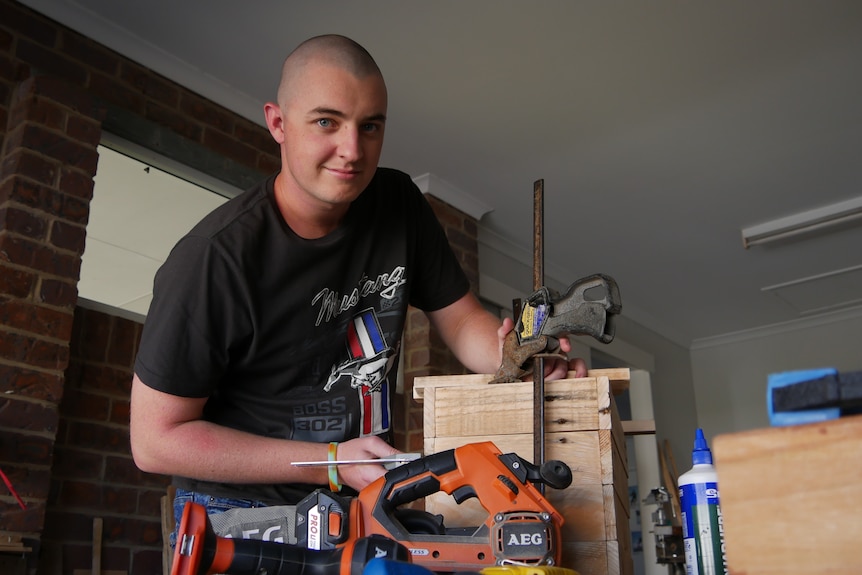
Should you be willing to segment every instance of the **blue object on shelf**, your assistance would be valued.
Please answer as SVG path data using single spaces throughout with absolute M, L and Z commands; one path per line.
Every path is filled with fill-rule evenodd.
M 771 426 L 782 426 L 819 422 L 834 419 L 840 417 L 842 413 L 841 406 L 836 406 L 802 409 L 790 411 L 775 411 L 774 406 L 774 393 L 776 389 L 819 380 L 829 381 L 839 374 L 835 368 L 821 368 L 817 369 L 794 371 L 771 374 L 768 376 L 767 407 Z

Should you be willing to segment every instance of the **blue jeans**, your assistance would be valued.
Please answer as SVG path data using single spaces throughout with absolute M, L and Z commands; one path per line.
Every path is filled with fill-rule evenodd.
M 205 507 L 206 511 L 208 515 L 215 513 L 223 512 L 233 508 L 248 508 L 267 507 L 265 503 L 258 501 L 246 499 L 240 499 L 217 497 L 213 497 L 207 494 L 180 489 L 176 489 L 173 507 L 174 508 L 175 528 L 170 537 L 170 543 L 172 550 L 176 545 L 177 534 L 184 509 L 186 503 L 190 501 Z

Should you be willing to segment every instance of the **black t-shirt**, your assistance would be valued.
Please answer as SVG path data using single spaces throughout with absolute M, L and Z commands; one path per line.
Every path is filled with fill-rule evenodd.
M 469 285 L 431 208 L 407 174 L 380 167 L 365 192 L 352 204 L 341 227 L 323 238 L 310 240 L 298 237 L 284 222 L 274 200 L 273 177 L 219 207 L 180 240 L 156 275 L 153 296 L 134 369 L 146 386 L 183 397 L 208 397 L 203 418 L 218 424 L 264 436 L 319 442 L 340 441 L 374 434 L 389 438 L 391 427 L 391 396 L 394 392 L 401 338 L 408 304 L 429 312 L 449 305 L 467 293 Z M 175 478 L 177 486 L 220 496 L 257 499 L 274 503 L 294 503 L 317 486 L 299 485 L 226 485 Z

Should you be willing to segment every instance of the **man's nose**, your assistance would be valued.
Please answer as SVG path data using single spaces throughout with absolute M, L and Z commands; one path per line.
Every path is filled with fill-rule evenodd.
M 338 146 L 338 152 L 340 157 L 350 161 L 354 161 L 362 157 L 362 151 L 360 137 L 360 133 L 357 127 L 345 123 L 340 132 Z

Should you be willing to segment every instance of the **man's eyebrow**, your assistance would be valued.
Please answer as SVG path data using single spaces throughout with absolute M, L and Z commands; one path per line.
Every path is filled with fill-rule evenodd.
M 310 115 L 323 115 L 334 116 L 340 118 L 345 118 L 346 116 L 342 111 L 335 109 L 324 107 L 317 107 L 310 111 Z M 382 113 L 378 113 L 363 119 L 362 122 L 381 122 L 385 123 L 386 119 L 386 115 Z
M 336 109 L 329 108 L 323 107 L 318 107 L 310 110 L 310 115 L 325 115 L 334 116 L 342 118 L 346 116 L 344 113 Z

